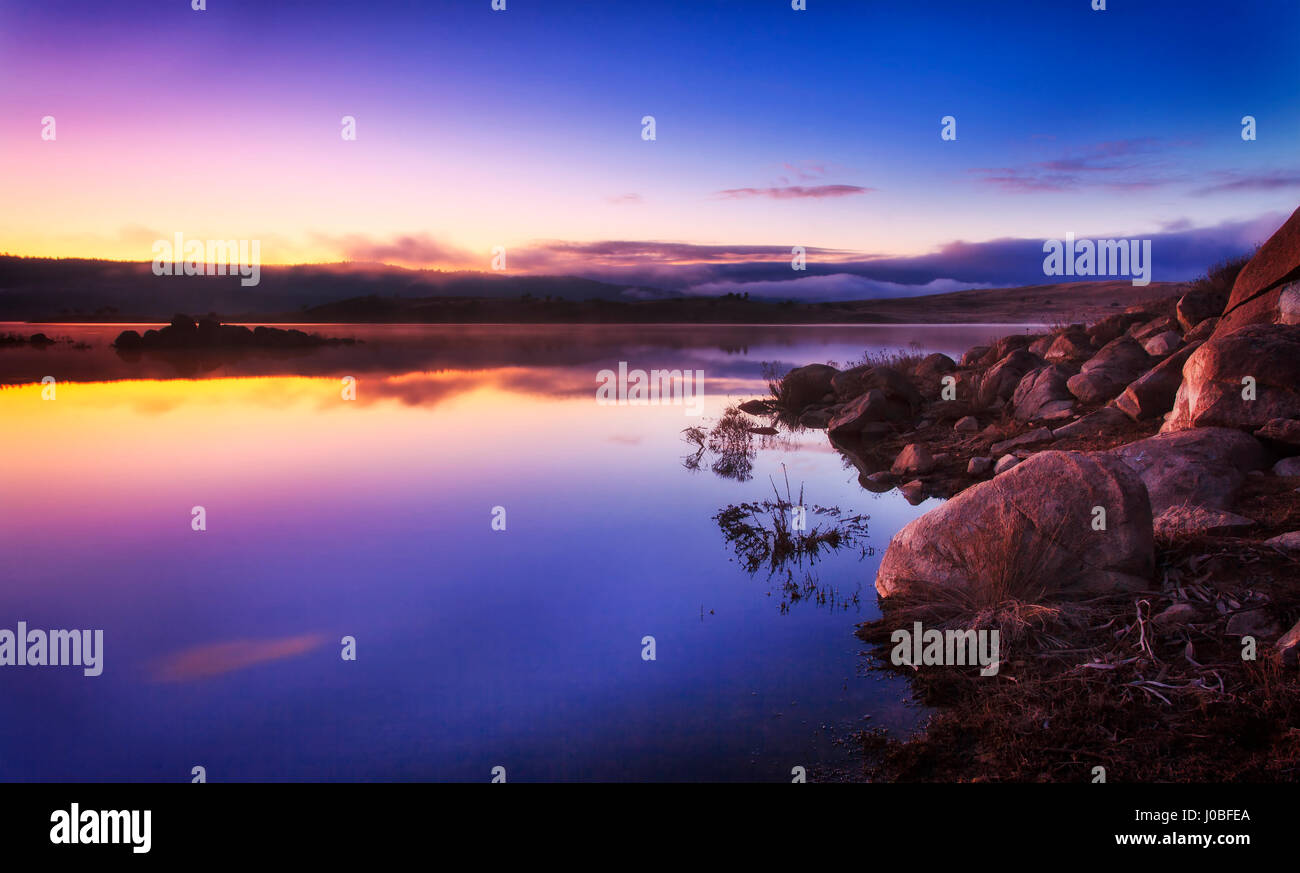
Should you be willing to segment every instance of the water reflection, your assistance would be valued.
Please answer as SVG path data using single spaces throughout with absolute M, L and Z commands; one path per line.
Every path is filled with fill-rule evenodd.
M 0 728 L 0 779 L 187 779 L 196 759 L 226 779 L 421 779 L 485 781 L 491 766 L 505 762 L 513 780 L 787 780 L 791 761 L 830 762 L 843 753 L 822 725 L 912 724 L 903 686 L 857 680 L 862 650 L 843 605 L 874 615 L 874 599 L 854 597 L 872 577 L 880 555 L 856 540 L 868 500 L 876 545 L 916 514 L 896 496 L 864 493 L 821 431 L 764 435 L 729 427 L 695 476 L 680 470 L 685 428 L 712 430 L 734 403 L 766 393 L 763 361 L 849 360 L 891 335 L 880 328 L 357 327 L 362 346 L 318 349 L 300 358 L 252 357 L 222 363 L 210 378 L 183 379 L 168 360 L 125 361 L 106 345 L 122 327 L 30 327 L 89 344 L 0 348 L 3 501 L 0 505 L 0 620 L 104 629 L 105 669 L 95 680 L 52 672 L 0 670 L 0 691 L 23 715 Z M 595 374 L 619 363 L 706 371 L 704 419 L 691 419 L 680 406 L 599 406 Z M 804 494 L 843 513 L 807 509 L 816 544 L 784 546 L 773 515 L 803 504 Z M 750 526 L 768 550 L 757 566 L 724 532 Z M 752 581 L 765 576 L 782 605 L 822 602 L 837 608 L 776 610 Z M 938 340 L 961 347 L 981 331 L 944 329 Z M 658 660 L 642 662 L 640 639 L 656 637 Z M 189 527 L 194 505 L 207 507 L 207 531 Z M 490 527 L 493 506 L 508 508 L 508 529 Z M 357 640 L 357 660 L 339 658 L 344 635 Z M 357 377 L 356 401 L 339 396 L 345 375 Z M 57 379 L 57 400 L 42 400 L 40 379 Z

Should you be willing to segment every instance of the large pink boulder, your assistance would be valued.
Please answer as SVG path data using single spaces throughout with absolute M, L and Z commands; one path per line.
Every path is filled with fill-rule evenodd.
M 1300 326 L 1269 324 L 1251 324 L 1225 335 L 1217 333 L 1189 356 L 1183 367 L 1181 384 L 1178 389 L 1173 408 L 1162 427 L 1162 432 L 1209 426 L 1258 429 L 1272 420 L 1300 417 Z
M 1230 333 L 1247 324 L 1289 322 L 1288 309 L 1292 314 L 1300 296 L 1300 288 L 1295 285 L 1300 276 L 1300 208 L 1263 244 L 1237 276 L 1225 310 L 1216 329 L 1216 336 Z
M 963 591 L 977 601 L 1057 595 L 1087 595 L 1145 588 L 1150 584 L 1154 565 L 1152 516 L 1146 489 L 1138 475 L 1118 458 L 1104 453 L 1045 451 L 1031 457 L 989 481 L 974 485 L 904 527 L 889 544 L 877 574 L 876 589 L 882 597 L 906 594 L 924 597 L 934 589 Z M 1105 509 L 1105 529 L 1098 529 L 1096 506 Z

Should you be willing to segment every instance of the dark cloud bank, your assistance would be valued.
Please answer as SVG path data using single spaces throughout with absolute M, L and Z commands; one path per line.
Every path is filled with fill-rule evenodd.
M 530 250 L 524 261 L 535 267 L 560 267 L 560 261 L 567 262 L 563 272 L 591 279 L 690 295 L 711 295 L 748 292 L 753 297 L 799 300 L 809 302 L 924 295 L 971 288 L 1034 285 L 1062 280 L 1044 275 L 1043 239 L 1006 238 L 976 243 L 952 242 L 930 254 L 907 257 L 865 255 L 857 259 L 847 252 L 808 248 L 806 271 L 792 270 L 790 249 L 776 246 L 694 246 L 690 244 L 618 241 L 544 244 Z M 1277 212 L 1246 221 L 1228 222 L 1209 227 L 1190 228 L 1185 221 L 1169 222 L 1161 233 L 1136 235 L 1127 233 L 1075 234 L 1080 239 L 1151 239 L 1154 281 L 1186 281 L 1203 274 L 1210 265 L 1251 251 L 1285 221 L 1286 215 Z M 613 263 L 630 255 L 642 261 L 631 267 Z M 1063 238 L 1071 228 L 1063 228 L 1053 238 Z

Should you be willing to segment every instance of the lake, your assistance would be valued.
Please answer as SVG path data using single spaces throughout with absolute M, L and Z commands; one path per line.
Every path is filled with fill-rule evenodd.
M 86 346 L 0 347 L 1 508 L 0 628 L 103 629 L 103 673 L 92 677 L 75 667 L 0 666 L 8 717 L 0 721 L 0 780 L 188 780 L 202 766 L 208 780 L 488 780 L 503 766 L 509 781 L 789 781 L 796 765 L 818 774 L 846 766 L 851 733 L 871 726 L 906 732 L 921 716 L 903 679 L 864 670 L 868 650 L 853 634 L 856 624 L 876 616 L 874 571 L 892 534 L 934 502 L 912 507 L 896 492 L 870 494 L 821 430 L 754 437 L 752 456 L 738 467 L 695 455 L 682 430 L 714 423 L 728 405 L 768 393 L 763 366 L 854 361 L 877 349 L 951 353 L 1017 329 L 1009 326 L 310 326 L 303 329 L 364 340 L 362 345 L 240 357 L 120 356 L 108 345 L 124 325 L 0 325 L 0 333 L 42 331 Z M 784 572 L 747 571 L 714 517 L 728 505 L 772 499 L 787 483 L 806 503 L 870 516 L 868 541 L 794 568 L 794 593 Z M 703 415 L 673 405 L 621 406 L 596 403 L 597 373 L 627 366 L 704 371 Z M 55 378 L 53 400 L 41 397 L 45 376 Z M 354 378 L 355 400 L 342 397 L 345 376 Z M 355 659 L 344 659 L 344 637 L 353 638 Z M 200 505 L 207 529 L 192 529 Z

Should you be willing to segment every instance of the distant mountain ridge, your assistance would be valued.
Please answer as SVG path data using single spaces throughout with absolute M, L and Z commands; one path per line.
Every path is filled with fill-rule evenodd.
M 417 270 L 383 264 L 354 262 L 316 265 L 262 266 L 259 285 L 243 287 L 238 276 L 154 276 L 151 263 L 80 259 L 27 258 L 0 255 L 0 320 L 169 320 L 174 312 L 218 313 L 227 318 L 290 312 L 355 298 L 378 297 L 386 298 L 431 297 L 478 298 L 562 297 L 569 300 L 627 300 L 678 296 L 656 288 L 632 287 L 573 277 Z

